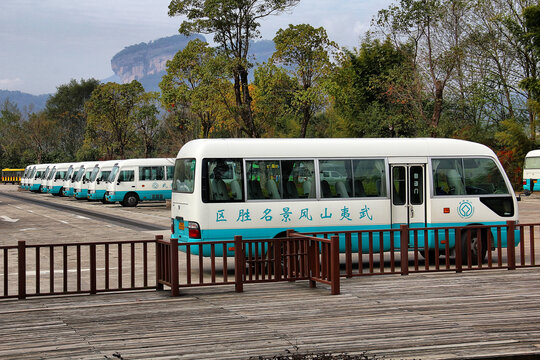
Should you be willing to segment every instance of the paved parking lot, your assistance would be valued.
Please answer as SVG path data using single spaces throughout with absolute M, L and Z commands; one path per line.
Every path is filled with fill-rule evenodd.
M 40 194 L 17 191 L 17 187 L 12 185 L 0 185 L 0 245 L 15 245 L 19 239 L 33 244 L 48 243 L 119 240 L 138 239 L 152 239 L 159 234 L 169 237 L 170 231 L 170 212 L 163 203 L 143 203 L 134 208 L 125 208 L 118 204 L 109 204 L 105 205 L 100 202 L 91 202 L 69 198 L 54 197 L 48 194 Z M 82 215 L 49 208 L 1 195 L 4 193 L 13 194 L 27 198 L 68 205 L 75 208 L 87 209 L 104 215 L 112 215 L 152 224 L 164 229 L 160 231 L 145 231 L 135 230 L 127 226 L 116 225 L 111 223 Z

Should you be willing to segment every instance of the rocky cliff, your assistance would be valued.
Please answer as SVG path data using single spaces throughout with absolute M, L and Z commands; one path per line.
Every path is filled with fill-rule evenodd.
M 174 57 L 175 54 L 186 46 L 188 42 L 196 38 L 206 41 L 205 37 L 201 35 L 195 35 L 187 37 L 182 35 L 177 35 L 169 37 L 163 38 L 147 43 L 142 43 L 126 47 L 112 58 L 111 63 L 112 70 L 119 79 L 121 83 L 127 83 L 137 79 L 142 84 L 146 91 L 159 91 L 159 83 L 166 70 L 166 62 Z M 267 40 L 263 40 L 252 43 L 250 47 L 250 61 L 261 63 L 267 61 L 274 51 L 274 45 L 273 41 Z
M 112 70 L 120 79 L 122 83 L 127 83 L 133 80 L 142 80 L 143 78 L 158 74 L 165 71 L 167 61 L 173 58 L 175 54 L 186 46 L 188 42 L 196 38 L 206 41 L 202 35 L 195 35 L 187 37 L 182 35 L 176 35 L 169 37 L 163 38 L 147 43 L 142 43 L 126 47 L 112 58 L 111 63 Z

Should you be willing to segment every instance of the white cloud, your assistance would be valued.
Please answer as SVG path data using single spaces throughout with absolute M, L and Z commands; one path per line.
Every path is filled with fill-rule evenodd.
M 0 79 L 0 89 L 5 90 L 17 90 L 23 83 L 22 79 L 18 78 L 15 78 L 11 79 Z

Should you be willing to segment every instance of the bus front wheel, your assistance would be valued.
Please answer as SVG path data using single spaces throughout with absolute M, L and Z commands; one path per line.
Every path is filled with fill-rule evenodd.
M 136 207 L 139 201 L 138 196 L 134 193 L 129 193 L 127 194 L 126 194 L 123 201 L 121 202 L 122 206 L 127 207 Z
M 480 230 L 465 230 L 462 234 L 461 243 L 462 247 L 461 251 L 462 257 L 462 264 L 469 265 L 469 256 L 470 254 L 471 265 L 478 265 L 479 261 L 479 249 L 480 239 L 478 235 Z M 487 235 L 482 231 L 482 241 L 481 246 L 480 261 L 483 263 L 485 259 L 487 251 L 486 247 L 487 247 L 486 241 Z M 468 235 L 469 231 L 471 233 L 470 238 L 470 249 L 468 243 Z

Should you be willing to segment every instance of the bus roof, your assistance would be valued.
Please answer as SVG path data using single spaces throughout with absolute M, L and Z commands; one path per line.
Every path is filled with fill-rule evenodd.
M 177 158 L 192 157 L 222 158 L 226 156 L 230 158 L 241 157 L 302 157 L 306 158 L 317 157 L 393 157 L 450 156 L 479 155 L 496 157 L 495 153 L 485 145 L 467 141 L 454 139 L 434 138 L 334 138 L 297 139 L 288 138 L 286 139 L 203 139 L 190 141 L 183 146 L 178 153 Z
M 533 150 L 527 153 L 526 158 L 529 157 L 540 157 L 540 149 L 536 149 L 538 150 Z
M 163 165 L 167 165 L 174 166 L 174 158 L 142 158 L 140 159 L 135 159 L 117 160 L 118 164 L 120 167 L 125 166 L 140 166 Z

